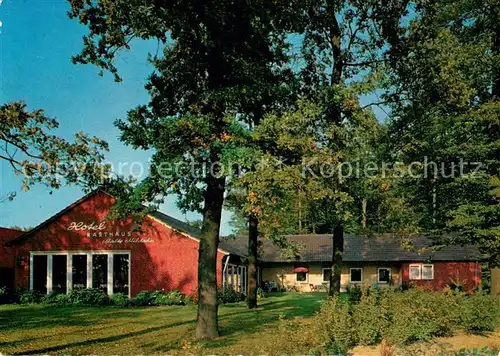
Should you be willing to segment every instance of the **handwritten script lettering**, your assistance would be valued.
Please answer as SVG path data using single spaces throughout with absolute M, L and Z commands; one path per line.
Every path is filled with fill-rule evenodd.
M 86 224 L 83 222 L 71 222 L 69 226 L 68 225 L 67 230 L 82 231 L 100 231 L 106 229 L 106 223 L 104 222 L 99 223 L 93 222 Z

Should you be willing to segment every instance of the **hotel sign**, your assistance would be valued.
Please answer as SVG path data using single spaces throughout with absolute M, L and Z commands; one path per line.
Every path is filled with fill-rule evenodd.
M 78 222 L 72 222 L 65 228 L 69 231 L 81 231 L 86 232 L 87 237 L 92 238 L 105 238 L 104 243 L 109 244 L 136 243 L 152 243 L 155 241 L 150 238 L 142 238 L 132 237 L 132 231 L 124 231 L 107 229 L 106 222 L 93 222 L 87 223 L 80 221 Z

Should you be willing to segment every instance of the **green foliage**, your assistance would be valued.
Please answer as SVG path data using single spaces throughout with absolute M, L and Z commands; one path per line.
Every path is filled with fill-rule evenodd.
M 108 296 L 102 291 L 98 289 L 91 288 L 87 289 L 76 289 L 72 290 L 69 294 L 69 302 L 75 305 L 90 306 L 99 306 L 110 305 L 110 300 Z
M 318 339 L 319 344 L 329 352 L 327 353 L 338 354 L 345 354 L 350 348 L 354 346 L 357 340 L 353 331 L 355 326 L 350 310 L 349 304 L 337 297 L 333 297 L 323 304 L 316 318 L 315 329 Z
M 361 345 L 373 345 L 379 343 L 381 340 L 383 331 L 386 326 L 384 319 L 380 316 L 384 314 L 379 299 L 380 295 L 375 290 L 370 293 L 368 291 L 364 291 L 358 305 L 355 305 L 352 314 L 354 327 L 357 337 L 357 342 Z
M 43 295 L 40 292 L 36 291 L 27 291 L 20 294 L 20 303 L 23 304 L 29 304 L 40 303 L 42 299 Z
M 352 284 L 348 284 L 347 286 L 346 284 L 346 290 L 347 300 L 352 303 L 359 302 L 361 299 L 363 291 L 359 285 Z
M 478 293 L 473 296 L 467 297 L 469 296 L 464 297 L 461 307 L 460 322 L 463 329 L 469 333 L 480 333 L 494 331 L 500 327 L 500 298 L 496 298 L 486 294 Z
M 184 295 L 175 289 L 174 291 L 171 291 L 166 294 L 160 294 L 156 296 L 155 300 L 154 305 L 184 305 L 185 303 L 184 299 L 185 299 Z
M 459 350 L 460 351 L 454 353 L 454 356 L 497 356 L 498 354 L 498 350 L 492 349 L 491 349 L 487 346 L 484 347 L 479 349 L 480 348 L 475 348 L 471 350 L 463 348 Z
M 258 287 L 257 290 L 257 298 L 260 299 L 264 299 L 266 297 L 266 293 L 264 291 L 261 287 Z
M 178 291 L 174 290 L 169 292 L 159 291 L 155 291 L 151 292 L 147 291 L 142 291 L 134 298 L 130 299 L 130 304 L 134 306 L 150 306 L 173 305 L 185 305 L 185 296 Z
M 355 345 L 374 345 L 384 340 L 391 344 L 402 345 L 443 336 L 450 336 L 459 331 L 473 333 L 493 331 L 500 327 L 500 299 L 484 294 L 477 294 L 470 296 L 461 296 L 415 289 L 400 291 L 379 288 L 364 291 L 359 302 L 355 302 L 344 296 L 338 296 L 330 299 L 324 305 L 316 318 L 315 325 L 318 335 L 318 344 L 324 347 L 332 347 L 336 350 L 344 352 L 349 348 Z
M 26 104 L 21 101 L 4 104 L 0 108 L 0 159 L 9 163 L 15 174 L 21 176 L 24 190 L 29 190 L 31 186 L 37 183 L 41 183 L 54 190 L 65 184 L 79 184 L 88 189 L 96 186 L 108 178 L 109 166 L 102 166 L 104 159 L 103 152 L 109 150 L 106 142 L 95 137 L 90 137 L 82 132 L 76 134 L 74 143 L 53 134 L 60 124 L 54 119 L 46 116 L 43 110 L 28 111 Z M 8 199 L 12 199 L 15 195 L 10 195 Z
M 224 304 L 230 303 L 234 303 L 242 301 L 245 299 L 244 295 L 234 290 L 231 285 L 226 284 L 221 288 L 223 289 L 218 292 L 218 302 Z
M 460 310 L 456 298 L 452 296 L 447 296 L 441 293 L 431 292 L 427 292 L 416 289 L 413 289 L 406 292 L 391 292 L 383 293 L 380 299 L 380 305 L 384 312 L 381 316 L 387 324 L 384 327 L 381 337 L 394 344 L 407 344 L 417 341 L 428 340 L 434 337 L 445 336 L 450 336 L 459 324 L 458 317 Z
M 130 305 L 130 301 L 128 297 L 128 296 L 123 293 L 116 293 L 112 295 L 111 299 L 112 305 L 118 306 L 121 307 L 126 307 Z

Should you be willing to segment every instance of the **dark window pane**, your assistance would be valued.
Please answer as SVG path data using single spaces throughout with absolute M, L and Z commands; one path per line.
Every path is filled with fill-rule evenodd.
M 128 296 L 129 292 L 129 287 L 128 283 L 129 275 L 129 255 L 119 255 L 115 254 L 113 257 L 113 293 L 122 293 Z
M 299 281 L 306 281 L 307 277 L 307 273 L 303 272 L 301 272 L 296 274 L 296 280 Z
M 47 255 L 34 255 L 33 258 L 33 289 L 45 294 L 47 293 Z
M 74 289 L 83 288 L 87 287 L 87 255 L 72 255 L 72 281 Z
M 323 280 L 324 282 L 328 282 L 330 281 L 331 269 L 324 269 L 323 272 Z
M 358 268 L 355 268 L 350 270 L 350 281 L 353 282 L 361 282 L 362 280 L 362 270 Z
M 390 270 L 388 269 L 379 269 L 379 282 L 383 282 L 388 283 L 390 280 Z
M 53 255 L 52 258 L 53 259 L 52 264 L 52 291 L 59 293 L 66 293 L 67 289 L 67 255 Z
M 92 288 L 100 289 L 102 291 L 107 294 L 108 259 L 108 255 L 92 255 Z

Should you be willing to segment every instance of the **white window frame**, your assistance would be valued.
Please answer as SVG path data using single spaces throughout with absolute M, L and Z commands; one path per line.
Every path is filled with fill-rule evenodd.
M 354 284 L 358 284 L 362 283 L 363 279 L 363 268 L 361 267 L 354 267 L 349 269 L 349 282 Z M 359 281 L 352 281 L 352 270 L 360 270 L 361 274 L 361 280 Z
M 72 259 L 73 255 L 87 255 L 87 279 L 86 288 L 92 288 L 92 256 L 105 254 L 108 255 L 108 284 L 107 288 L 109 297 L 113 294 L 113 260 L 114 255 L 128 255 L 129 266 L 128 271 L 128 297 L 131 298 L 131 273 L 132 263 L 130 250 L 99 250 L 83 251 L 76 250 L 72 251 L 34 251 L 30 252 L 29 284 L 30 290 L 33 290 L 34 282 L 33 267 L 33 256 L 40 255 L 47 256 L 47 295 L 52 291 L 52 256 L 57 255 L 67 255 L 67 294 L 72 290 Z
M 434 265 L 432 264 L 424 264 L 422 265 L 422 269 L 421 276 L 422 280 L 434 280 Z M 432 274 L 431 278 L 424 278 L 424 274 L 423 271 L 424 267 L 430 267 L 431 269 Z
M 389 267 L 381 267 L 377 269 L 377 282 L 381 284 L 386 284 L 389 282 L 385 281 L 381 281 L 380 278 L 380 270 L 388 270 L 389 272 L 389 279 L 393 278 L 392 277 L 392 269 Z
M 322 281 L 323 283 L 328 282 L 330 281 L 327 280 L 326 282 L 324 278 L 325 274 L 326 269 L 327 270 L 331 271 L 331 268 L 322 268 Z
M 422 265 L 420 264 L 410 264 L 409 267 L 409 280 L 421 280 L 422 278 Z M 411 272 L 412 268 L 418 268 L 418 277 L 416 278 L 412 278 Z
M 298 283 L 308 283 L 309 281 L 309 272 L 295 272 L 295 281 Z M 297 278 L 297 274 L 299 273 L 304 273 L 306 274 L 306 278 L 305 281 L 299 281 Z

